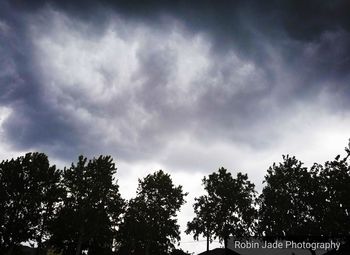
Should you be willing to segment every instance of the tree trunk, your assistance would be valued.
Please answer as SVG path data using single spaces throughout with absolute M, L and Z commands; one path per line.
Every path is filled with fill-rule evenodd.
M 40 231 L 39 237 L 37 239 L 37 244 L 36 255 L 40 255 L 41 254 L 42 246 L 43 232 L 44 232 L 43 230 L 43 226 Z
M 82 245 L 83 241 L 84 229 L 84 225 L 82 225 L 79 232 L 79 237 L 78 241 L 75 255 L 81 255 Z
M 225 252 L 224 250 L 225 254 L 226 255 L 227 253 L 228 239 L 228 238 L 226 235 L 224 238 L 224 246 Z
M 149 245 L 150 247 L 148 240 L 145 247 L 145 255 L 149 255 Z
M 38 240 L 38 245 L 36 251 L 36 255 L 40 255 L 41 254 L 42 246 L 41 237 L 39 242 Z
M 228 242 L 228 238 L 226 235 L 224 238 L 224 243 L 225 251 L 227 248 Z
M 207 254 L 209 254 L 209 233 L 207 233 Z

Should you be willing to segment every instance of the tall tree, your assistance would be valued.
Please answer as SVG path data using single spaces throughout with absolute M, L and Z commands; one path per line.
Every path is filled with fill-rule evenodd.
M 24 157 L 3 161 L 0 166 L 1 176 L 0 174 L 1 182 L 1 210 L 0 208 L 1 218 L 0 240 L 2 251 L 7 250 L 10 255 L 11 251 L 21 242 L 29 240 L 33 236 L 33 232 L 30 227 L 33 226 L 34 219 L 33 218 L 34 214 L 32 202 L 28 189 L 28 181 L 26 169 L 23 165 Z
M 29 182 L 29 191 L 35 205 L 35 217 L 37 220 L 33 227 L 34 232 L 33 241 L 35 241 L 37 245 L 37 254 L 43 253 L 42 246 L 43 241 L 48 240 L 51 234 L 49 230 L 50 225 L 54 219 L 54 215 L 57 205 L 64 195 L 64 191 L 60 184 L 61 174 L 61 170 L 56 169 L 56 165 L 50 166 L 49 161 L 46 155 L 42 153 L 33 153 L 30 158 L 26 157 L 25 160 L 27 161 L 26 165 L 29 167 L 27 169 L 29 172 L 28 178 Z
M 119 235 L 120 235 L 122 248 L 129 252 L 132 250 L 141 250 L 146 254 L 167 254 L 174 246 L 174 242 L 180 240 L 179 226 L 176 217 L 180 208 L 185 202 L 184 197 L 188 194 L 183 192 L 182 186 L 175 186 L 172 181 L 170 175 L 165 173 L 161 169 L 153 174 L 147 175 L 144 179 L 139 181 L 136 198 L 130 200 Z
M 320 230 L 319 225 L 316 219 L 317 211 L 316 211 L 318 200 L 320 193 L 318 178 L 318 170 L 310 171 L 298 160 L 294 157 L 287 156 L 283 156 L 283 163 L 275 164 L 269 168 L 265 177 L 265 186 L 260 197 L 261 201 L 259 215 L 260 215 L 259 232 L 267 238 L 277 239 L 276 238 L 307 241 L 320 234 Z
M 193 231 L 194 239 L 198 241 L 200 234 L 207 238 L 207 252 L 209 252 L 209 246 L 210 242 L 212 242 L 214 234 L 215 224 L 215 219 L 213 213 L 216 205 L 209 199 L 207 195 L 205 195 L 195 199 L 195 204 L 193 205 L 194 209 L 194 212 L 196 216 L 192 221 L 187 223 L 187 228 L 185 232 L 189 235 Z
M 339 154 L 333 161 L 325 162 L 324 166 L 316 164 L 312 167 L 318 170 L 319 174 L 319 187 L 321 191 L 318 197 L 317 220 L 320 226 L 320 231 L 322 235 L 331 238 L 338 238 L 344 240 L 350 236 L 350 167 L 348 161 L 350 154 L 350 143 L 348 148 L 345 148 L 346 156 L 342 160 Z
M 199 198 L 194 206 L 196 215 L 192 222 L 189 222 L 187 232 L 194 232 L 195 237 L 199 234 L 210 235 L 212 234 L 224 243 L 226 249 L 229 236 L 238 237 L 250 236 L 254 230 L 254 221 L 256 217 L 256 210 L 254 206 L 255 202 L 255 195 L 254 184 L 249 181 L 247 174 L 237 173 L 236 179 L 232 177 L 231 173 L 224 168 L 222 168 L 203 179 L 203 184 L 207 194 Z M 208 215 L 208 210 L 212 210 L 211 215 Z
M 27 153 L 26 155 L 9 161 L 3 161 L 0 165 L 0 181 L 1 185 L 0 192 L 1 196 L 0 221 L 0 243 L 2 247 L 9 249 L 9 253 L 16 246 L 22 242 L 27 241 L 35 241 L 38 245 L 40 251 L 41 245 L 43 240 L 48 237 L 48 226 L 52 216 L 55 204 L 58 200 L 59 190 L 58 186 L 60 177 L 60 173 L 55 166 L 50 166 L 47 156 L 42 153 Z
M 54 235 L 51 241 L 57 247 L 63 249 L 68 254 L 73 254 L 80 255 L 83 250 L 88 250 L 88 254 L 107 254 L 111 252 L 113 239 L 117 229 L 124 206 L 124 202 L 119 193 L 119 188 L 114 177 L 116 170 L 113 160 L 110 156 L 101 156 L 88 161 L 86 157 L 80 156 L 77 165 L 72 164 L 70 168 L 64 170 L 63 179 L 63 183 L 67 193 L 52 230 Z

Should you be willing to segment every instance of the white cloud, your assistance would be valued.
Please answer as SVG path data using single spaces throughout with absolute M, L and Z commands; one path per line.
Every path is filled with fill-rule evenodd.
M 24 155 L 26 152 L 18 150 L 13 149 L 10 145 L 9 141 L 8 141 L 3 128 L 3 125 L 11 114 L 12 113 L 12 109 L 8 107 L 0 106 L 0 144 L 1 142 L 0 151 L 0 161 L 17 157 L 21 155 Z

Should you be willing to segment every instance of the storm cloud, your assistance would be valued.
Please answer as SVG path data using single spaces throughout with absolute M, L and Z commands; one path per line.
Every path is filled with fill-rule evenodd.
M 140 3 L 127 1 L 36 1 L 29 3 L 25 1 L 3 1 L 1 11 L 1 105 L 10 109 L 11 113 L 3 124 L 6 140 L 15 148 L 24 150 L 34 148 L 52 151 L 56 156 L 64 158 L 77 153 L 107 153 L 111 151 L 123 159 L 134 160 L 152 158 L 165 148 L 172 140 L 182 136 L 190 136 L 201 144 L 219 141 L 237 142 L 260 148 L 270 147 L 272 136 L 278 139 L 286 135 L 276 124 L 286 122 L 303 105 L 317 105 L 328 108 L 335 113 L 345 110 L 348 105 L 349 87 L 349 59 L 350 55 L 348 5 L 343 1 L 328 2 L 280 1 L 259 3 L 255 1 L 224 1 L 218 5 L 210 1 L 152 1 Z

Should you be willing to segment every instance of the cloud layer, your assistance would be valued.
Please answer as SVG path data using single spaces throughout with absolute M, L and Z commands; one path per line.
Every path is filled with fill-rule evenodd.
M 203 4 L 197 9 L 194 3 L 172 6 L 171 2 L 158 6 L 155 2 L 143 7 L 131 4 L 127 5 L 122 1 L 116 5 L 107 2 L 96 9 L 90 6 L 100 6 L 93 2 L 82 8 L 62 2 L 39 2 L 33 6 L 27 6 L 21 1 L 14 5 L 3 4 L 10 14 L 18 10 L 23 16 L 8 15 L 1 23 L 1 37 L 5 46 L 2 53 L 1 100 L 2 104 L 14 110 L 4 124 L 5 135 L 14 147 L 21 149 L 37 147 L 49 150 L 62 157 L 81 152 L 88 153 L 113 151 L 122 158 L 138 159 L 150 157 L 166 146 L 173 137 L 186 135 L 204 143 L 220 140 L 245 143 L 258 148 L 269 146 L 271 138 L 286 135 L 274 124 L 284 121 L 302 105 L 320 104 L 337 112 L 347 106 L 348 86 L 348 68 L 349 37 L 347 20 L 342 16 L 342 3 L 332 6 L 317 6 L 316 13 L 324 13 L 322 21 L 313 12 L 307 13 L 309 6 L 288 6 L 274 5 L 258 6 L 252 3 L 224 4 L 214 7 Z M 297 15 L 307 17 L 302 26 L 292 13 L 301 8 Z M 339 13 L 338 19 L 330 20 L 331 13 Z M 260 7 L 266 11 L 265 15 L 257 13 Z M 115 8 L 115 12 L 105 8 L 110 5 Z
M 171 169 L 208 172 L 216 165 L 225 164 L 247 167 L 250 155 L 278 155 L 291 152 L 306 139 L 312 145 L 321 132 L 342 133 L 341 138 L 345 140 L 347 133 L 340 131 L 347 123 L 349 95 L 349 58 L 350 52 L 349 19 L 346 14 L 350 6 L 344 1 L 315 3 L 293 1 L 257 3 L 253 1 L 224 1 L 219 5 L 210 2 L 166 1 L 161 2 L 151 1 L 141 4 L 131 1 L 74 2 L 66 1 L 33 1 L 30 6 L 26 1 L 2 1 L 1 6 L 0 35 L 1 44 L 0 95 L 2 142 L 14 151 L 43 150 L 58 160 L 69 162 L 82 153 L 86 155 L 111 154 L 126 163 L 157 162 Z

